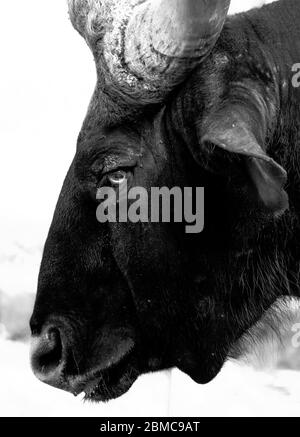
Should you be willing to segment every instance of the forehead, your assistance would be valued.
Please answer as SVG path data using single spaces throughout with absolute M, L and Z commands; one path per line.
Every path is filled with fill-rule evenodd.
M 148 114 L 134 120 L 128 121 L 124 121 L 116 126 L 104 127 L 95 122 L 95 117 L 89 114 L 79 135 L 77 146 L 77 155 L 92 155 L 97 154 L 108 155 L 116 153 L 119 154 L 136 154 L 143 155 L 149 152 L 154 155 L 158 154 L 163 157 L 166 151 L 166 139 L 164 133 L 164 117 L 165 111 L 163 107 L 157 113 Z
M 123 147 L 136 147 L 140 140 L 142 135 L 136 127 L 130 126 L 122 126 L 107 128 L 99 127 L 95 126 L 91 128 L 82 130 L 79 136 L 77 146 L 77 152 L 87 152 L 95 150 L 95 149 L 109 152 L 112 148 L 120 146 Z
M 159 172 L 159 168 L 166 166 L 169 161 L 170 155 L 170 146 L 165 127 L 166 123 L 166 107 L 164 106 L 155 111 L 145 112 L 136 118 L 129 121 L 124 119 L 117 125 L 111 126 L 107 126 L 103 119 L 99 122 L 98 110 L 89 111 L 84 123 L 78 139 L 77 150 L 75 158 L 76 167 L 88 169 L 96 163 L 98 167 L 106 167 L 127 166 L 129 167 L 139 163 L 144 169 L 152 170 L 155 166 Z
M 126 126 L 111 128 L 95 128 L 81 131 L 78 139 L 76 157 L 77 162 L 79 161 L 86 162 L 87 164 L 91 163 L 94 159 L 109 159 L 110 156 L 124 156 L 131 157 L 134 155 L 142 155 L 143 146 L 142 135 L 137 129 L 130 128 Z

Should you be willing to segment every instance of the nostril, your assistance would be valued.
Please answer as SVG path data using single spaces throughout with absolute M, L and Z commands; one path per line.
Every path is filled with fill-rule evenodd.
M 31 350 L 31 364 L 34 372 L 39 379 L 54 385 L 59 378 L 61 372 L 60 370 L 62 362 L 63 352 L 63 347 L 60 332 L 57 328 L 49 328 L 43 332 L 41 336 L 33 338 Z

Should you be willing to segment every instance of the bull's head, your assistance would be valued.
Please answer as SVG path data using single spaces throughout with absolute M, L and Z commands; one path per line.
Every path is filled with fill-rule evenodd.
M 45 248 L 39 279 L 38 295 L 31 323 L 33 335 L 32 364 L 37 377 L 49 384 L 76 394 L 84 391 L 89 399 L 104 400 L 119 396 L 128 390 L 140 374 L 176 366 L 201 383 L 210 381 L 221 368 L 233 344 L 261 316 L 263 309 L 274 301 L 276 296 L 259 294 L 254 300 L 251 290 L 262 286 L 257 257 L 250 258 L 260 230 L 269 226 L 287 208 L 287 197 L 282 188 L 286 173 L 264 150 L 264 144 L 273 127 L 277 96 L 271 73 L 261 77 L 254 73 L 255 83 L 245 66 L 250 63 L 247 53 L 227 55 L 234 43 L 220 36 L 228 12 L 229 0 L 69 0 L 70 16 L 75 27 L 86 40 L 93 52 L 97 66 L 98 82 L 78 140 L 77 151 L 63 186 Z M 206 228 L 201 235 L 187 235 L 182 223 L 99 223 L 96 218 L 97 190 L 104 185 L 116 188 L 125 183 L 129 187 L 206 187 Z M 252 283 L 246 282 L 246 263 L 253 274 Z M 235 284 L 230 273 L 238 271 Z

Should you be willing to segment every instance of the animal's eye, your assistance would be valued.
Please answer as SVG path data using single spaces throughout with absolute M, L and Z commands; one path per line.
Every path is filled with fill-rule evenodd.
M 128 174 L 126 171 L 122 170 L 118 170 L 108 175 L 107 178 L 112 185 L 117 186 L 121 185 L 126 182 L 128 178 Z

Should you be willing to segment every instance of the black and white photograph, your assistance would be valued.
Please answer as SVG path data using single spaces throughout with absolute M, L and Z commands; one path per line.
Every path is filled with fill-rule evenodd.
M 201 432 L 201 420 L 225 419 L 300 418 L 300 0 L 1 0 L 0 157 L 0 420 L 52 419 L 59 418 L 93 420 L 97 432 Z

